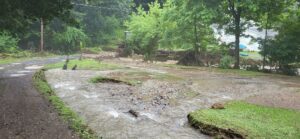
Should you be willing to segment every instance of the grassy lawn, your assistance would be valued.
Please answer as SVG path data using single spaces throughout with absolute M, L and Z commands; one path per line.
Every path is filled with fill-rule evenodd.
M 91 79 L 90 78 L 90 82 L 95 83 L 102 83 L 106 82 L 119 83 L 123 83 L 129 85 L 138 85 L 145 81 L 149 79 L 152 79 L 166 81 L 173 81 L 184 80 L 181 78 L 170 74 L 164 73 L 153 73 L 137 70 L 125 70 L 121 72 L 116 72 L 116 73 L 111 75 L 108 77 L 104 77 L 98 76 Z
M 264 58 L 258 53 L 260 52 L 243 52 L 245 53 L 249 55 L 250 56 L 243 57 L 247 59 L 261 60 Z
M 48 84 L 45 78 L 45 75 L 43 70 L 40 70 L 35 74 L 33 78 L 34 84 L 38 91 L 44 95 L 53 105 L 56 109 L 60 116 L 69 124 L 70 128 L 74 130 L 80 137 L 82 139 L 95 139 L 97 138 L 93 131 L 88 128 L 88 127 L 79 116 L 68 107 L 64 104 L 64 103 L 55 93 Z
M 0 64 L 7 64 L 17 62 L 22 62 L 23 61 L 33 59 L 31 58 L 27 58 L 29 57 L 23 58 L 14 58 L 10 57 L 8 58 L 0 58 Z
M 210 68 L 213 70 L 211 71 L 223 73 L 236 75 L 248 77 L 264 76 L 270 75 L 272 74 L 268 74 L 261 72 L 249 71 L 245 70 L 233 69 L 228 69 L 214 68 Z
M 277 139 L 300 139 L 300 112 L 292 110 L 260 106 L 238 101 L 233 101 L 235 102 L 230 102 L 225 105 L 225 109 L 221 110 L 208 109 L 204 110 L 200 110 L 193 112 L 189 114 L 189 122 L 195 127 L 199 127 L 202 132 L 215 136 L 223 136 L 228 133 L 240 135 L 245 138 L 254 138 Z
M 42 53 L 37 53 L 29 51 L 22 51 L 24 52 L 19 52 L 11 54 L 8 54 L 0 53 L 0 64 L 7 64 L 16 62 L 20 62 L 33 59 L 47 57 L 49 57 L 58 56 L 56 55 L 55 54 L 46 52 Z
M 225 69 L 209 67 L 202 67 L 190 66 L 186 66 L 171 64 L 160 64 L 160 65 L 165 67 L 181 69 L 190 70 L 197 70 L 204 71 L 215 72 L 229 74 L 237 75 L 241 76 L 250 77 L 262 76 L 273 75 L 278 75 L 276 74 L 268 74 L 261 72 L 249 71 L 245 70 L 231 69 Z
M 69 64 L 68 65 L 68 69 L 70 69 L 75 65 L 77 65 L 77 69 L 82 70 L 111 70 L 121 68 L 120 66 L 112 64 L 105 63 L 90 59 L 86 59 L 82 60 L 70 60 Z M 50 64 L 45 66 L 46 69 L 49 69 L 62 68 L 65 63 L 66 62 L 58 62 L 60 63 Z

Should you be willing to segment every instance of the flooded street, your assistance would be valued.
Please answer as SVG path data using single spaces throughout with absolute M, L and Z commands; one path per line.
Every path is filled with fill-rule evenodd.
M 104 138 L 132 139 L 136 138 L 149 139 L 153 138 L 158 139 L 200 139 L 210 138 L 189 126 L 187 122 L 187 114 L 192 111 L 203 108 L 209 108 L 213 103 L 234 100 L 243 100 L 250 97 L 261 95 L 274 95 L 283 92 L 298 93 L 299 87 L 296 82 L 286 81 L 272 80 L 266 77 L 259 77 L 255 78 L 249 77 L 242 77 L 234 75 L 228 75 L 196 69 L 184 69 L 159 66 L 136 64 L 136 65 L 121 63 L 120 65 L 127 67 L 114 70 L 104 71 L 89 71 L 85 70 L 73 71 L 63 71 L 59 69 L 50 70 L 46 72 L 46 76 L 49 83 L 54 89 L 59 97 L 85 120 L 90 127 L 100 136 Z M 127 79 L 135 82 L 136 84 L 132 85 L 112 83 L 99 83 L 95 84 L 90 82 L 90 79 L 98 76 L 119 79 Z M 128 111 L 133 111 L 137 113 L 137 117 L 130 112 Z M 287 84 L 296 84 L 293 86 Z

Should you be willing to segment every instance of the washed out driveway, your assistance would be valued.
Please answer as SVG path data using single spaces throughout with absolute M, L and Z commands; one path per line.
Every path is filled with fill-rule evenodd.
M 186 116 L 189 112 L 203 108 L 209 108 L 213 103 L 234 100 L 244 100 L 253 97 L 262 96 L 270 96 L 282 93 L 299 94 L 298 80 L 281 79 L 270 77 L 245 77 L 220 73 L 197 69 L 190 69 L 167 67 L 151 64 L 130 64 L 122 62 L 121 66 L 128 67 L 114 70 L 100 71 L 78 70 L 80 71 L 63 71 L 59 69 L 50 70 L 46 72 L 46 76 L 50 84 L 66 104 L 79 114 L 96 133 L 105 138 L 132 139 L 136 138 L 149 139 L 153 138 L 158 139 L 188 139 L 211 138 L 198 132 L 188 125 Z M 131 86 L 126 84 L 106 83 L 92 84 L 89 79 L 99 76 L 121 79 L 130 79 L 136 83 Z M 128 111 L 132 110 L 138 113 L 137 118 Z

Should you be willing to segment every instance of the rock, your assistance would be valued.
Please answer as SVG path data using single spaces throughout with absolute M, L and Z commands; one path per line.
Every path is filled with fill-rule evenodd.
M 128 111 L 130 114 L 137 118 L 138 116 L 139 118 L 139 113 L 131 109 L 131 110 Z
M 212 109 L 225 109 L 225 108 L 224 104 L 220 103 L 216 103 L 212 105 L 211 108 Z

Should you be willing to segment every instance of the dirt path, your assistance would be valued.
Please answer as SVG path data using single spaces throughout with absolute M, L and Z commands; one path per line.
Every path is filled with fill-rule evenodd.
M 6 66 L 0 65 L 0 66 L 4 67 L 4 70 L 0 71 L 0 124 L 0 138 L 3 139 L 78 139 L 78 138 L 59 117 L 50 103 L 41 96 L 32 85 L 32 75 L 35 70 L 24 72 L 24 68 L 28 64 L 20 63 L 18 67 L 10 65 Z M 22 71 L 27 74 L 7 74 L 11 72 L 21 73 L 16 71 Z M 17 75 L 21 77 L 11 77 Z

